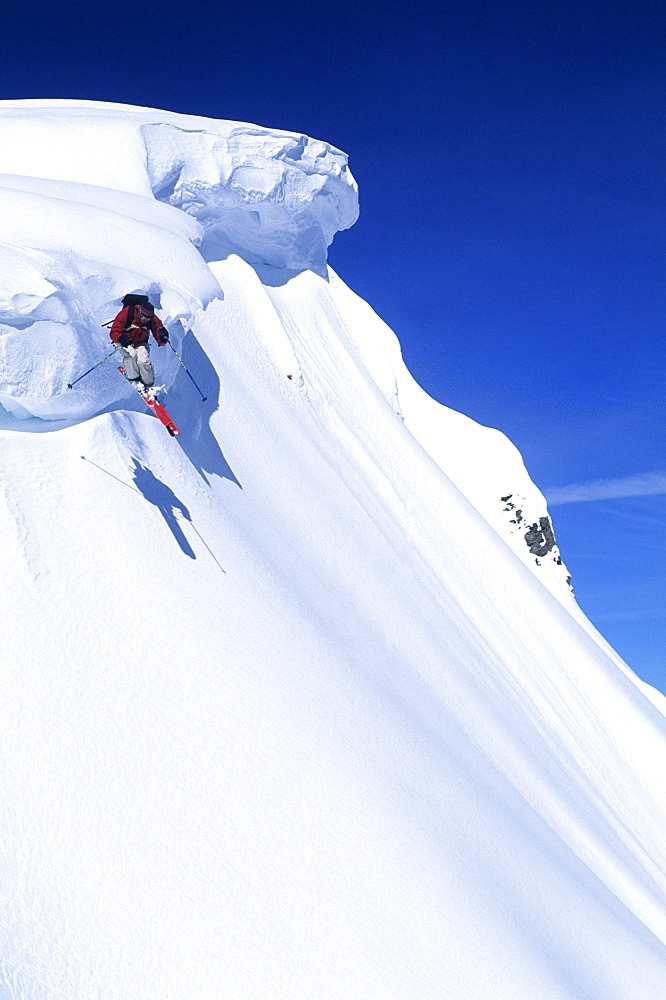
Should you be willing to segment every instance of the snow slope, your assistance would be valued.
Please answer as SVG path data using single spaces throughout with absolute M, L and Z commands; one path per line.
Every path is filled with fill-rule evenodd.
M 247 126 L 89 102 L 0 102 L 0 198 L 4 198 L 0 308 L 2 632 L 0 958 L 2 1000 L 71 998 L 287 1000 L 664 1000 L 666 977 L 664 714 L 574 605 L 556 547 L 548 547 L 545 503 L 507 439 L 428 399 L 405 370 L 394 334 L 321 261 L 327 243 L 356 213 L 355 189 L 343 154 L 311 139 Z M 203 403 L 170 349 L 153 350 L 159 380 L 170 386 L 165 402 L 183 433 L 172 440 L 107 362 L 71 391 L 65 385 L 105 353 L 102 322 L 112 317 L 125 290 L 148 290 L 208 400 Z

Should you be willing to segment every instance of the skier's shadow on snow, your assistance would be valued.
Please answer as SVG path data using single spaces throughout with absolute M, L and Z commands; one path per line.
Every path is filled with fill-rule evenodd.
M 180 429 L 180 435 L 177 440 L 185 453 L 205 482 L 210 485 L 209 474 L 215 474 L 232 482 L 242 489 L 241 485 L 229 465 L 210 427 L 211 415 L 219 408 L 220 382 L 216 370 L 192 332 L 183 339 L 181 355 L 186 366 L 195 374 L 196 382 L 206 397 L 205 402 L 186 371 L 181 367 L 165 402 L 166 407 Z
M 167 485 L 160 481 L 153 473 L 133 457 L 134 468 L 132 471 L 136 487 L 146 500 L 157 507 L 184 554 L 195 560 L 196 555 L 184 534 L 176 516 L 176 511 L 180 512 L 181 516 L 192 525 L 192 518 L 187 508 Z

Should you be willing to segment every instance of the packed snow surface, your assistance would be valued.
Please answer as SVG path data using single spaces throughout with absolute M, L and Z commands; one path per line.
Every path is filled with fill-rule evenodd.
M 255 126 L 89 102 L 0 102 L 0 399 L 2 600 L 0 968 L 2 1000 L 165 1000 L 665 1000 L 666 984 L 664 717 L 659 696 L 644 687 L 584 618 L 571 596 L 544 501 L 506 437 L 434 402 L 412 381 L 386 324 L 325 265 L 326 245 L 357 216 L 356 190 L 344 154 L 320 141 Z M 205 402 L 169 347 L 152 349 L 165 404 L 183 433 L 173 440 L 119 375 L 113 358 L 67 389 L 110 348 L 106 329 L 127 290 L 150 294 Z

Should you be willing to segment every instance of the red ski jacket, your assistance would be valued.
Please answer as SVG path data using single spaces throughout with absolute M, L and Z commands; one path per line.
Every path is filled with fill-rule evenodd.
M 117 343 L 123 334 L 127 335 L 135 347 L 147 342 L 149 337 L 151 331 L 157 343 L 160 347 L 168 341 L 161 338 L 160 332 L 163 326 L 161 321 L 154 313 L 148 323 L 144 325 L 138 322 L 138 307 L 130 307 L 124 307 L 115 318 L 111 327 L 110 334 L 112 342 Z M 131 308 L 135 310 L 135 319 L 130 327 L 126 329 L 126 325 L 128 318 L 128 311 Z

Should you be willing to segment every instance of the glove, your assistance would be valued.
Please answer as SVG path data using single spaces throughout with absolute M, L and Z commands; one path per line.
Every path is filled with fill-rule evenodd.
M 163 326 L 160 331 L 161 343 L 164 346 L 169 340 L 169 332 Z
M 126 347 L 130 346 L 132 342 L 130 337 L 124 333 L 118 338 L 118 342 L 121 346 Z

